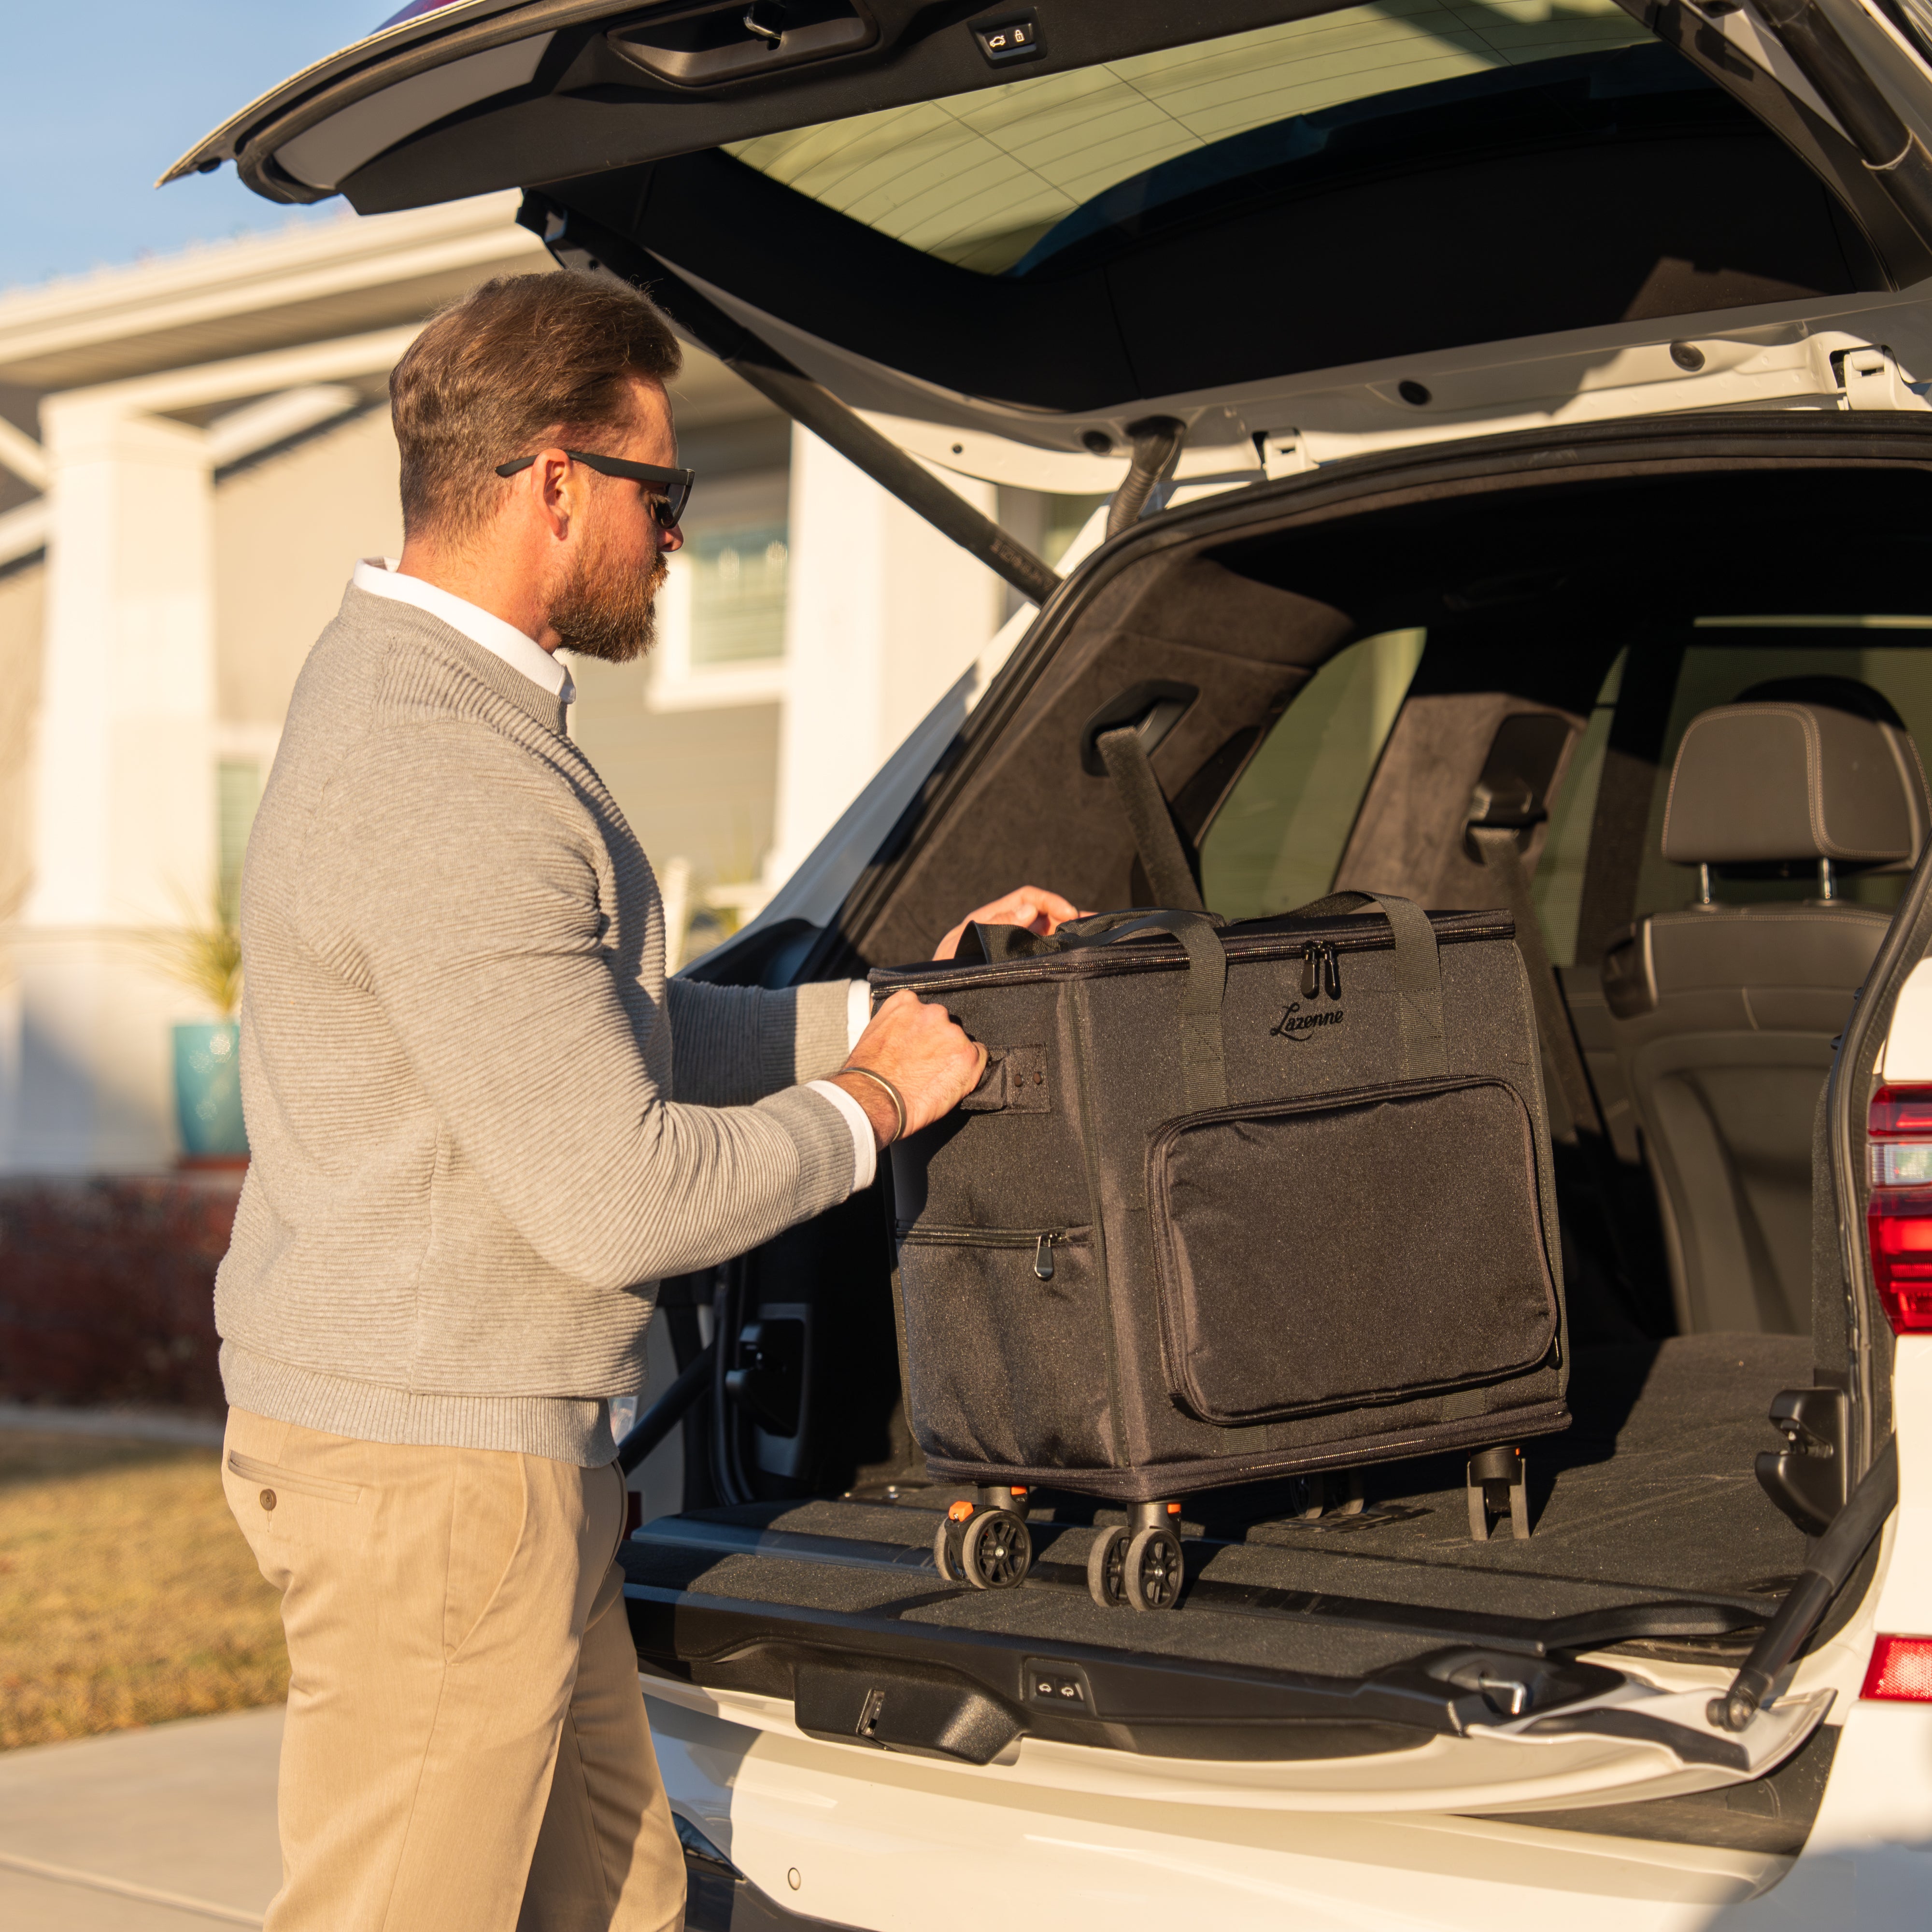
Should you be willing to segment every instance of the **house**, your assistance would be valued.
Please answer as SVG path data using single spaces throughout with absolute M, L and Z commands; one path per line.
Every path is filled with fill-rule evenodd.
M 344 215 L 0 296 L 0 1174 L 68 1175 L 154 1172 L 176 1158 L 169 1025 L 204 1015 L 155 965 L 154 934 L 204 914 L 238 880 L 250 819 L 304 652 L 335 608 L 355 559 L 398 549 L 395 451 L 386 416 L 386 374 L 428 314 L 487 277 L 550 266 L 506 195 L 367 220 Z M 694 350 L 675 392 L 683 460 L 699 476 L 652 660 L 630 667 L 578 662 L 572 726 L 674 891 L 725 929 L 763 902 L 915 723 L 968 667 L 1015 607 L 1004 586 L 709 357 Z M 1086 508 L 949 477 L 962 493 L 1052 551 Z

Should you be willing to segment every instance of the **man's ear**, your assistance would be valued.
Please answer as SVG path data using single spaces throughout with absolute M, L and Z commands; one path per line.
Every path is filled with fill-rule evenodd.
M 545 524 L 554 541 L 566 541 L 574 520 L 581 513 L 584 478 L 582 468 L 572 464 L 561 448 L 549 448 L 539 452 L 530 467 L 514 480 L 526 487 L 528 508 Z

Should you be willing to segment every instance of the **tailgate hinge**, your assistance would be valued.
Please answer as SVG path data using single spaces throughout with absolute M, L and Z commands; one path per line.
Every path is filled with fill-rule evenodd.
M 1928 412 L 1932 406 L 1912 385 L 1888 347 L 1868 345 L 1834 354 L 1832 363 L 1847 410 Z

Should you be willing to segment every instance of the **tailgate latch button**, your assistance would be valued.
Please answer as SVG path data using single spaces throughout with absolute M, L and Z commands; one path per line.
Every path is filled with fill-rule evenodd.
M 990 64 L 998 66 L 1036 57 L 1042 52 L 1036 15 L 1029 11 L 990 25 L 975 26 L 971 30 L 983 56 Z

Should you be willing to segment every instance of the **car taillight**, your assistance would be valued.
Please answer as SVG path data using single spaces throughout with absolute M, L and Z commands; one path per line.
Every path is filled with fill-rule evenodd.
M 1876 1638 L 1871 1659 L 1861 1693 L 1862 1699 L 1895 1701 L 1932 1702 L 1932 1637 L 1880 1635 Z
M 1932 1086 L 1881 1087 L 1871 1103 L 1868 1126 L 1870 1192 L 1868 1210 L 1868 1238 L 1877 1292 L 1893 1328 L 1898 1333 L 1932 1332 Z

